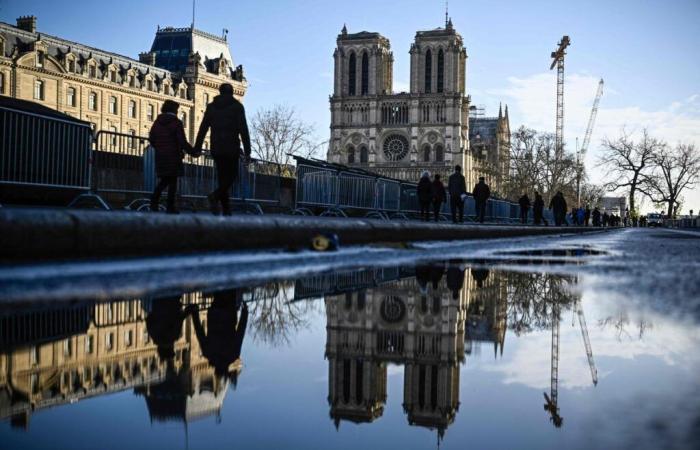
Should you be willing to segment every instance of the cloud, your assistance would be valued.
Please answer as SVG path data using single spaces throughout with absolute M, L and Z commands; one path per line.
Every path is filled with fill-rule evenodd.
M 647 110 L 636 105 L 607 106 L 615 103 L 620 104 L 621 93 L 613 87 L 606 85 L 600 105 L 588 152 L 585 161 L 590 176 L 593 182 L 602 182 L 602 171 L 593 169 L 599 152 L 600 142 L 604 136 L 614 137 L 618 135 L 623 127 L 632 132 L 637 132 L 644 128 L 648 128 L 652 135 L 662 138 L 673 145 L 680 141 L 700 146 L 700 93 L 695 93 L 683 99 L 675 99 L 666 106 L 657 110 Z M 510 120 L 512 129 L 521 125 L 536 129 L 554 131 L 555 125 L 556 76 L 552 73 L 537 73 L 524 78 L 512 77 L 508 78 L 506 87 L 487 91 L 487 95 L 501 99 L 509 105 Z M 573 151 L 578 137 L 580 145 L 584 136 L 598 84 L 599 78 L 586 74 L 574 73 L 566 76 L 565 95 L 565 117 L 564 130 L 566 146 Z M 686 191 L 684 195 L 687 201 L 684 209 L 688 209 L 700 203 L 700 186 L 696 186 L 695 191 Z

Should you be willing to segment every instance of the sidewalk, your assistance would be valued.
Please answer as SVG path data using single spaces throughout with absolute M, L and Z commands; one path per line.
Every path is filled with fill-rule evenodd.
M 402 242 L 436 240 L 460 240 L 577 233 L 601 231 L 595 228 L 567 227 L 558 228 L 513 225 L 469 224 L 459 225 L 413 221 L 386 221 L 370 219 L 311 217 L 274 215 L 261 216 L 237 215 L 229 217 L 218 217 L 202 214 L 167 215 L 160 213 L 111 212 L 73 209 L 1 208 L 0 213 L 0 259 L 5 260 L 21 260 L 88 257 L 135 256 L 266 248 L 308 248 L 313 237 L 319 233 L 334 233 L 338 235 L 341 246 L 379 242 Z

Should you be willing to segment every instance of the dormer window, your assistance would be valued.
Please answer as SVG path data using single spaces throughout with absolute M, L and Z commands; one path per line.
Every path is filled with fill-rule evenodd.
M 93 64 L 92 63 L 89 67 L 89 76 L 92 78 L 96 78 L 96 66 Z
M 112 82 L 116 82 L 117 80 L 117 75 L 115 70 L 111 70 L 110 73 L 110 79 Z
M 73 73 L 76 71 L 76 67 L 75 60 L 71 58 L 68 60 L 67 68 L 68 72 Z
M 129 86 L 133 88 L 136 86 L 136 81 L 134 76 L 133 75 L 129 77 Z
M 44 67 L 44 52 L 42 51 L 37 51 L 36 56 L 36 66 L 39 67 Z
M 186 91 L 185 89 L 181 89 L 180 94 L 181 98 L 183 99 L 187 99 Z
M 40 80 L 36 80 L 35 82 L 34 89 L 34 99 L 39 100 L 44 100 L 44 82 Z
M 150 79 L 148 79 L 147 82 L 147 90 L 152 91 L 153 91 L 153 81 Z

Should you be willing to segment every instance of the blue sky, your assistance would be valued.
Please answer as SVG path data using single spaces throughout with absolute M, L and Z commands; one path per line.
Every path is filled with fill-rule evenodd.
M 576 136 L 583 137 L 598 79 L 603 76 L 606 86 L 587 162 L 593 181 L 600 180 L 600 170 L 592 168 L 601 137 L 616 134 L 623 125 L 634 131 L 644 126 L 673 144 L 679 140 L 700 144 L 700 0 L 530 1 L 451 0 L 449 12 L 467 47 L 467 88 L 475 104 L 486 106 L 487 114 L 496 114 L 499 102 L 509 103 L 512 129 L 522 124 L 549 131 L 554 129 L 555 75 L 549 71 L 550 54 L 563 34 L 570 34 L 572 43 L 566 61 L 567 78 L 565 135 L 571 149 Z M 416 31 L 444 25 L 444 1 L 416 0 L 393 1 L 265 0 L 245 1 L 197 0 L 196 27 L 214 33 L 229 29 L 229 40 L 235 64 L 243 64 L 250 86 L 244 103 L 250 112 L 279 103 L 295 107 L 303 119 L 315 124 L 320 139 L 327 138 L 329 121 L 328 96 L 332 90 L 332 56 L 336 37 L 345 22 L 350 32 L 377 31 L 390 39 L 394 56 L 394 90 L 406 89 L 409 78 L 409 49 Z M 98 2 L 82 1 L 0 0 L 0 20 L 11 23 L 20 15 L 36 14 L 40 31 L 133 57 L 150 48 L 157 25 L 188 26 L 191 21 L 191 0 Z M 700 209 L 700 188 L 686 196 L 686 208 Z

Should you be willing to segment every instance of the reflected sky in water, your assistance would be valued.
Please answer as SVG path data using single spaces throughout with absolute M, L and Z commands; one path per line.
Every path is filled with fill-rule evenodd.
M 699 329 L 697 323 L 668 317 L 620 297 L 598 297 L 585 277 L 547 273 L 511 272 L 452 261 L 431 265 L 354 271 L 233 289 L 219 288 L 164 297 L 17 306 L 3 311 L 0 320 L 0 438 L 4 448 L 390 448 L 636 448 L 693 448 L 700 437 Z M 590 356 L 585 348 L 586 332 L 590 340 Z

